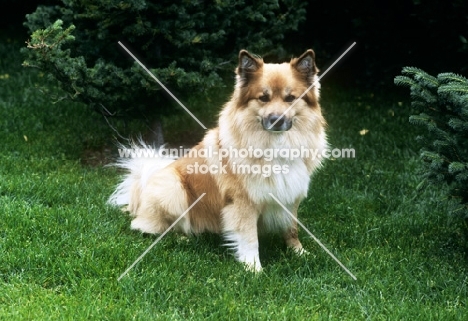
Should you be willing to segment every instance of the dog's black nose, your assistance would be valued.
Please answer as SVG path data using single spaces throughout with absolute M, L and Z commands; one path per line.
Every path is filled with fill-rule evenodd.
M 270 126 L 271 128 L 271 124 L 274 128 L 281 128 L 284 122 L 284 117 L 279 116 L 275 115 L 271 115 L 268 119 L 269 124 L 270 122 Z
M 277 132 L 280 131 L 286 131 L 290 129 L 292 125 L 292 124 L 291 120 L 286 117 L 285 115 L 279 114 L 271 114 L 263 118 L 263 120 L 262 124 L 265 130 Z

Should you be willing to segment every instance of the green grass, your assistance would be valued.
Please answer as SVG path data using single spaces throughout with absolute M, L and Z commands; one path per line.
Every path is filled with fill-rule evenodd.
M 344 91 L 329 85 L 323 80 L 323 106 L 328 123 L 331 145 L 341 148 L 355 147 L 357 158 L 329 160 L 314 178 L 309 195 L 300 208 L 300 219 L 359 279 L 354 281 L 301 230 L 301 238 L 310 255 L 298 257 L 286 250 L 279 237 L 267 236 L 261 238 L 261 257 L 265 271 L 258 276 L 245 272 L 222 244 L 221 238 L 212 234 L 189 238 L 169 233 L 120 283 L 116 279 L 156 238 L 130 231 L 128 217 L 104 204 L 119 179 L 119 173 L 110 167 L 84 165 L 83 151 L 112 144 L 114 133 L 101 118 L 80 105 L 63 102 L 53 104 L 34 87 L 48 82 L 39 73 L 21 67 L 17 51 L 21 42 L 3 41 L 0 45 L 0 142 L 3 149 L 0 157 L 0 320 L 323 320 L 466 320 L 468 295 L 466 249 L 461 242 L 462 226 L 458 221 L 449 218 L 443 189 L 431 187 L 419 190 L 417 130 L 408 124 L 409 104 L 390 93 L 380 95 L 348 89 Z M 203 121 L 212 122 L 215 110 L 204 107 L 222 104 L 230 90 L 222 89 L 208 101 L 196 100 L 187 103 Z M 169 132 L 193 121 L 182 115 L 164 121 Z M 194 135 L 202 134 L 193 122 Z M 368 134 L 359 133 L 367 128 Z

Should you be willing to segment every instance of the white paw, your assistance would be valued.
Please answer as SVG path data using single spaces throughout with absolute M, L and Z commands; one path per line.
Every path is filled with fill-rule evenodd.
M 249 272 L 258 273 L 262 271 L 262 267 L 259 261 L 255 261 L 253 262 L 243 262 L 244 264 L 245 270 Z
M 294 252 L 295 253 L 299 256 L 307 255 L 310 254 L 308 251 L 301 247 L 302 248 L 292 248 L 292 249 Z
M 131 229 L 140 231 L 143 233 L 154 234 L 158 233 L 158 231 L 154 224 L 155 223 L 150 220 L 145 218 L 138 217 L 134 219 L 133 219 L 131 223 Z
M 234 249 L 235 249 L 236 253 L 235 255 L 238 261 L 244 264 L 247 271 L 256 272 L 261 272 L 262 268 L 260 261 L 258 247 L 258 240 L 256 239 L 249 241 L 242 235 L 235 232 L 231 232 L 226 235 L 226 239 L 231 242 L 227 244 Z

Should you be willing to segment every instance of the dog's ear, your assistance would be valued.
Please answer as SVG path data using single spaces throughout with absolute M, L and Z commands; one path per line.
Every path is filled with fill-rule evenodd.
M 309 49 L 298 58 L 292 59 L 290 63 L 293 68 L 308 82 L 306 83 L 312 84 L 314 77 L 319 71 L 315 63 L 315 54 L 313 50 Z
M 239 54 L 239 59 L 238 66 L 236 72 L 239 77 L 241 84 L 241 86 L 245 86 L 250 81 L 253 76 L 263 65 L 263 60 L 252 55 L 246 50 L 241 50 Z

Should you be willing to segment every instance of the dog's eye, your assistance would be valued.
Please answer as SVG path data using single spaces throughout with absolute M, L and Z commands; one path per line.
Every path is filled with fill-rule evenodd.
M 286 101 L 284 102 L 292 102 L 297 98 L 293 95 L 290 95 L 286 96 L 284 100 Z
M 266 94 L 265 94 L 259 97 L 260 102 L 261 101 L 264 102 L 268 102 L 269 100 L 269 96 Z

